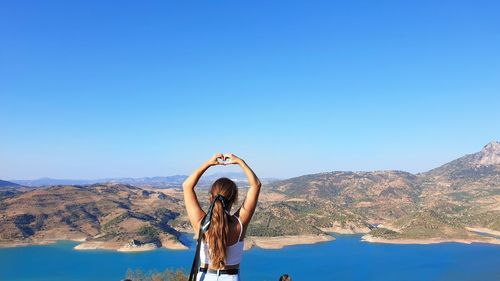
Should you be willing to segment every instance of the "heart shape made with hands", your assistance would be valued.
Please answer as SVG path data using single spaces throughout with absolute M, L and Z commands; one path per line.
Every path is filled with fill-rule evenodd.
M 217 160 L 220 165 L 226 165 L 231 164 L 233 163 L 231 158 L 230 155 L 223 155 L 223 157 L 218 157 Z

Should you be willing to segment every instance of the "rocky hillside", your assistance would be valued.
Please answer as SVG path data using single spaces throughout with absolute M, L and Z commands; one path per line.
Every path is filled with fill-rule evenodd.
M 462 180 L 473 181 L 476 179 L 491 176 L 496 177 L 500 171 L 500 142 L 494 141 L 484 146 L 481 151 L 473 154 L 466 155 L 422 174 L 422 176 L 436 179 L 445 180 L 464 179 Z
M 284 196 L 287 200 L 267 204 L 260 216 L 273 221 L 280 217 L 297 221 L 304 225 L 317 229 L 348 233 L 365 232 L 372 231 L 372 234 L 395 238 L 476 238 L 476 234 L 466 230 L 470 228 L 480 228 L 490 232 L 500 231 L 500 143 L 491 141 L 478 153 L 467 155 L 428 172 L 416 175 L 400 171 L 350 172 L 333 172 L 307 175 L 276 182 L 272 186 L 272 190 Z M 386 227 L 386 231 L 376 228 L 377 224 Z
M 256 213 L 246 235 L 267 237 L 288 235 L 323 234 L 327 232 L 352 233 L 368 233 L 372 237 L 387 239 L 461 239 L 479 241 L 485 238 L 474 231 L 480 230 L 499 239 L 500 227 L 500 143 L 493 142 L 486 145 L 480 152 L 462 157 L 430 171 L 416 175 L 401 171 L 350 172 L 329 172 L 302 176 L 264 184 Z M 12 188 L 0 189 L 0 244 L 25 243 L 38 243 L 49 240 L 60 239 L 87 240 L 91 247 L 120 248 L 126 246 L 148 245 L 172 247 L 180 244 L 180 232 L 191 231 L 191 227 L 186 216 L 181 191 L 176 189 L 160 190 L 146 187 L 140 188 L 129 185 L 108 183 L 83 186 L 56 186 L 31 190 Z M 207 208 L 208 197 L 205 190 L 198 193 L 203 208 Z M 245 190 L 240 193 L 240 205 L 244 198 Z
M 150 191 L 126 185 L 116 184 L 77 186 L 57 186 L 17 193 L 7 196 L 0 200 L 0 243 L 37 243 L 49 240 L 58 240 L 63 239 L 114 242 L 118 245 L 124 245 L 135 239 L 134 244 L 142 244 L 149 243 L 159 246 L 177 241 L 178 232 L 170 226 L 171 222 L 180 217 L 184 207 L 181 201 L 173 197 L 157 191 Z

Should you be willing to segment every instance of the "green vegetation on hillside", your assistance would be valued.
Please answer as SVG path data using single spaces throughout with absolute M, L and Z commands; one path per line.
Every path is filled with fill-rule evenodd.
M 159 231 L 158 229 L 151 226 L 142 226 L 137 232 L 137 234 L 144 237 L 146 241 L 142 241 L 145 243 L 153 241 L 158 240 Z
M 134 281 L 187 281 L 189 276 L 183 271 L 179 269 L 178 270 L 168 269 L 162 272 L 154 271 L 156 270 L 144 272 L 140 269 L 133 270 L 129 268 L 126 273 L 125 278 Z

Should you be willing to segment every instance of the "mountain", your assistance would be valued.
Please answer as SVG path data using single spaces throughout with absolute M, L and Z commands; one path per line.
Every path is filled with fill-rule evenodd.
M 43 178 L 32 180 L 13 180 L 13 182 L 23 186 L 34 187 L 61 185 L 86 185 L 102 183 L 115 183 L 132 185 L 140 187 L 170 188 L 175 187 L 180 187 L 185 179 L 189 176 L 186 175 L 172 175 L 174 176 L 156 177 L 128 178 L 114 178 L 92 179 L 63 179 Z M 245 185 L 247 184 L 247 179 L 245 173 L 235 172 L 230 173 L 217 173 L 203 176 L 199 181 L 199 185 L 206 187 L 212 184 L 217 179 L 221 177 L 229 177 L 237 183 Z M 263 178 L 260 182 L 267 183 L 275 181 L 278 179 L 272 178 Z
M 58 186 L 41 189 L 36 189 L 5 198 L 0 200 L 0 243 L 40 243 L 44 241 L 67 239 L 85 241 L 99 244 L 101 248 L 112 248 L 117 249 L 129 245 L 130 241 L 134 241 L 134 245 L 152 244 L 156 247 L 178 243 L 179 232 L 171 226 L 172 222 L 180 217 L 184 209 L 182 202 L 178 199 L 158 191 L 150 191 L 128 185 L 116 184 L 97 184 L 89 186 Z
M 0 180 L 0 200 L 2 200 L 4 198 L 11 197 L 16 195 L 22 192 L 21 189 L 24 189 L 24 187 L 15 183 L 14 183 L 7 181 Z
M 206 186 L 210 186 L 213 182 L 219 178 L 224 177 L 230 178 L 232 180 L 237 184 L 240 186 L 243 185 L 248 185 L 247 176 L 242 172 L 219 172 L 221 173 L 216 173 L 209 175 L 205 175 L 201 177 L 199 183 L 202 185 Z M 261 177 L 263 178 L 259 178 L 262 184 L 265 184 L 277 181 L 280 179 L 276 178 L 271 178 Z
M 106 182 L 126 184 L 137 186 L 148 186 L 162 188 L 177 187 L 182 185 L 182 182 L 188 177 L 185 175 L 172 175 L 174 176 L 158 177 L 153 177 L 131 178 L 126 178 L 106 179 L 100 182 Z
M 12 182 L 0 180 L 0 188 L 3 187 L 18 187 L 21 185 Z
M 414 174 L 402 171 L 381 171 L 363 172 L 337 171 L 306 175 L 282 180 L 274 180 L 264 184 L 255 215 L 247 231 L 247 236 L 323 235 L 329 232 L 350 233 L 364 233 L 367 241 L 390 242 L 407 241 L 419 243 L 423 241 L 472 241 L 500 243 L 500 182 L 499 143 L 495 141 L 488 144 L 479 152 L 467 155 L 424 173 Z M 82 186 L 55 186 L 38 189 L 7 188 L 0 195 L 0 244 L 25 243 L 40 243 L 44 241 L 58 239 L 85 239 L 86 247 L 119 249 L 147 244 L 156 246 L 181 247 L 181 232 L 192 231 L 184 207 L 182 190 L 177 188 L 159 190 L 150 187 L 145 182 L 159 182 L 167 180 L 159 177 L 146 180 L 130 179 L 141 187 L 120 183 L 104 183 Z M 207 175 L 199 186 L 206 186 L 223 175 L 233 179 L 242 187 L 239 202 L 243 202 L 245 188 L 244 175 L 239 173 Z M 199 199 L 204 209 L 208 208 L 208 196 L 206 192 L 198 192 Z M 180 183 L 183 176 L 168 181 Z
M 500 142 L 496 141 L 492 141 L 483 147 L 481 151 L 473 154 L 466 155 L 422 174 L 423 176 L 441 180 L 449 181 L 462 179 L 467 181 L 471 181 L 486 177 L 496 177 L 500 172 Z
M 373 219 L 392 219 L 408 213 L 416 208 L 415 203 L 419 190 L 415 186 L 416 176 L 407 172 L 397 171 L 353 172 L 344 172 L 339 171 L 302 176 L 273 183 L 274 190 L 294 198 L 300 198 L 309 201 L 321 201 L 326 200 L 330 203 L 344 209 L 350 210 L 362 216 L 368 216 Z
M 174 176 L 158 177 L 127 178 L 114 178 L 92 179 L 64 179 L 42 178 L 34 180 L 15 180 L 12 182 L 26 186 L 33 187 L 49 186 L 58 185 L 85 185 L 103 183 L 117 183 L 134 185 L 139 186 L 149 186 L 162 188 L 175 187 L 179 187 L 188 176 L 182 175 L 172 175 Z
M 494 141 L 484 146 L 480 152 L 464 156 L 427 172 L 416 175 L 401 171 L 350 172 L 340 171 L 306 175 L 271 183 L 271 190 L 281 196 L 282 200 L 267 205 L 260 215 L 263 222 L 277 220 L 281 217 L 294 220 L 300 225 L 307 224 L 321 230 L 349 233 L 359 232 L 390 239 L 460 239 L 479 240 L 483 239 L 469 229 L 480 229 L 496 235 L 500 232 L 500 169 L 499 155 L 500 147 L 498 142 Z M 258 228 L 265 229 L 261 224 Z

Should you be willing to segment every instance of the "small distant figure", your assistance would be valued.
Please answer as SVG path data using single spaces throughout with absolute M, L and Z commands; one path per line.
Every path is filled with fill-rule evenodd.
M 280 276 L 279 281 L 292 281 L 291 277 L 287 274 L 282 274 L 284 275 Z

